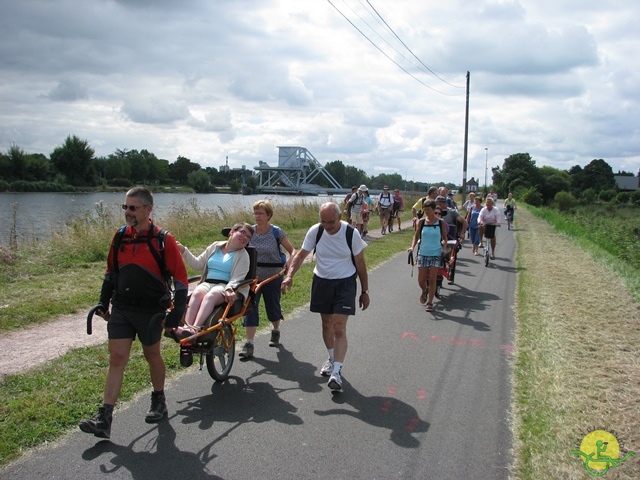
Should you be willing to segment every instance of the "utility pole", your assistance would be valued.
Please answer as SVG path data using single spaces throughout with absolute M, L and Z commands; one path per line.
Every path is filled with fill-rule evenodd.
M 462 195 L 462 204 L 464 204 L 466 200 L 466 193 L 467 171 L 467 163 L 468 141 L 469 108 L 469 93 L 470 77 L 470 73 L 471 72 L 467 71 L 466 80 L 466 104 L 465 127 L 464 141 L 463 170 Z
M 487 173 L 488 153 L 488 149 L 489 148 L 485 147 L 485 178 L 484 182 L 485 198 L 488 192 L 487 185 Z

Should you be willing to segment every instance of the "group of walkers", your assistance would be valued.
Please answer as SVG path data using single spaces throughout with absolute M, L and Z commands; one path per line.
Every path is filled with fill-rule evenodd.
M 397 227 L 400 232 L 401 228 L 401 215 L 404 210 L 404 200 L 399 189 L 394 189 L 393 195 L 389 190 L 389 186 L 383 186 L 383 192 L 379 194 L 375 200 L 370 196 L 367 186 L 363 184 L 359 187 L 353 186 L 350 193 L 345 196 L 344 202 L 344 215 L 346 222 L 356 227 L 363 238 L 368 234 L 368 224 L 372 213 L 379 214 L 381 231 L 382 236 L 389 232 L 393 232 L 394 224 L 397 220 Z
M 123 207 L 126 223 L 113 237 L 107 260 L 107 268 L 96 313 L 107 321 L 109 360 L 102 403 L 94 417 L 80 421 L 79 428 L 100 438 L 110 438 L 114 407 L 120 392 L 133 341 L 138 337 L 149 369 L 153 389 L 150 408 L 145 417 L 146 423 L 157 423 L 168 416 L 165 394 L 165 365 L 160 349 L 161 333 L 176 340 L 192 336 L 200 330 L 215 306 L 247 296 L 249 287 L 236 288 L 250 270 L 249 255 L 244 247 L 253 246 L 257 253 L 257 274 L 259 281 L 272 277 L 284 268 L 286 275 L 264 285 L 254 298 L 252 311 L 244 319 L 247 339 L 239 355 L 246 358 L 253 356 L 255 336 L 258 324 L 258 303 L 263 297 L 268 320 L 273 324 L 269 345 L 276 348 L 280 343 L 280 323 L 283 319 L 279 298 L 292 287 L 294 276 L 308 255 L 315 251 L 316 258 L 310 297 L 310 310 L 320 314 L 322 338 L 327 351 L 327 358 L 320 368 L 320 375 L 329 377 L 327 385 L 333 391 L 342 391 L 341 371 L 348 347 L 346 331 L 348 317 L 355 314 L 358 306 L 364 311 L 369 305 L 368 277 L 364 254 L 365 243 L 358 230 L 342 219 L 342 207 L 332 202 L 324 203 L 319 210 L 319 222 L 309 229 L 299 250 L 294 248 L 283 229 L 271 224 L 274 209 L 267 200 L 256 201 L 253 206 L 255 225 L 239 222 L 230 229 L 227 241 L 215 241 L 196 257 L 170 233 L 154 225 L 151 215 L 153 208 L 153 195 L 145 187 L 134 187 L 126 193 Z M 200 283 L 188 298 L 188 282 L 185 264 L 202 272 Z M 158 315 L 163 316 L 172 303 L 171 309 L 161 324 L 152 322 Z M 362 218 L 362 210 L 358 209 L 355 221 Z M 356 213 L 356 203 L 352 201 L 352 214 Z M 168 286 L 173 283 L 173 300 Z M 365 185 L 355 191 L 366 192 Z
M 494 206 L 497 198 L 493 189 L 487 196 L 483 206 L 481 196 L 474 193 L 469 193 L 469 200 L 463 205 L 464 217 L 458 210 L 454 200 L 446 187 L 437 187 L 433 186 L 428 191 L 426 196 L 418 200 L 412 207 L 412 213 L 415 233 L 408 251 L 413 252 L 417 245 L 418 284 L 420 288 L 420 302 L 425 305 L 426 312 L 434 311 L 433 302 L 436 290 L 438 271 L 451 256 L 451 240 L 455 241 L 453 248 L 460 249 L 467 231 L 472 245 L 472 253 L 479 256 L 478 249 L 483 247 L 483 238 L 491 244 L 491 258 L 495 259 L 496 238 L 494 229 L 484 229 L 488 225 L 500 226 L 500 211 Z M 517 204 L 510 192 L 505 203 L 504 216 L 511 215 L 511 220 Z

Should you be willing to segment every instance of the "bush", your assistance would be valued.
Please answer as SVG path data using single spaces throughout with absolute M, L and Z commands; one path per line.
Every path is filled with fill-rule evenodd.
M 576 207 L 577 203 L 577 199 L 567 192 L 561 191 L 555 195 L 554 199 L 556 206 L 560 212 L 568 212 L 572 210 Z
M 523 191 L 521 195 L 522 200 L 526 203 L 530 205 L 538 207 L 542 206 L 544 202 L 542 196 L 535 187 L 531 187 Z
M 600 201 L 607 202 L 611 201 L 616 195 L 616 191 L 611 189 L 607 190 L 602 190 L 599 194 L 598 198 Z
M 640 189 L 637 189 L 637 190 L 631 193 L 631 202 L 632 202 L 636 205 L 640 205 Z M 1 181 L 0 183 L 0 188 L 1 186 Z
M 108 184 L 112 186 L 125 187 L 130 187 L 133 185 L 131 181 L 131 180 L 124 178 L 115 178 L 108 181 Z
M 588 188 L 583 191 L 580 198 L 582 204 L 591 204 L 595 203 L 598 197 L 597 194 L 594 189 L 590 188 Z
M 8 182 L 3 180 L 0 180 L 0 191 L 3 192 L 9 191 L 9 188 L 10 186 Z
M 620 192 L 616 195 L 615 200 L 616 203 L 621 204 L 626 204 L 630 202 L 631 198 L 631 192 L 625 192 L 627 191 L 623 192 Z

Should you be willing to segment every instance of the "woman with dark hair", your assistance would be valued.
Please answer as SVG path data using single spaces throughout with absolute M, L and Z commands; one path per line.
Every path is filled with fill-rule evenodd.
M 237 223 L 232 228 L 226 241 L 217 241 L 208 246 L 197 258 L 183 245 L 178 242 L 178 247 L 184 261 L 191 269 L 202 270 L 201 282 L 191 294 L 185 318 L 185 326 L 180 328 L 179 335 L 186 337 L 196 334 L 216 306 L 225 302 L 234 302 L 239 294 L 246 296 L 249 290 L 249 285 L 244 286 L 235 293 L 233 286 L 245 279 L 250 267 L 249 255 L 245 249 L 254 234 L 254 230 L 252 226 L 246 223 Z
M 430 199 L 423 202 L 423 208 L 424 216 L 418 222 L 411 246 L 407 251 L 412 252 L 418 244 L 418 283 L 421 289 L 420 301 L 423 305 L 426 301 L 426 312 L 433 312 L 433 299 L 435 295 L 438 271 L 442 263 L 442 256 L 446 253 L 447 239 L 446 223 L 436 214 L 436 202 Z

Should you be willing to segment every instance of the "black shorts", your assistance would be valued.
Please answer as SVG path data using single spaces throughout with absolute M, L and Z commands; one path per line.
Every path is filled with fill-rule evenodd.
M 146 346 L 151 346 L 161 340 L 162 329 L 159 324 L 151 333 L 149 327 L 151 318 L 158 312 L 142 312 L 126 310 L 113 306 L 111 315 L 107 325 L 108 339 L 129 339 L 134 340 L 137 335 L 141 343 Z
M 311 290 L 311 294 L 310 311 L 323 314 L 331 314 L 354 315 L 356 312 L 356 306 L 355 299 L 357 292 L 357 287 L 356 276 L 340 279 L 325 279 L 314 275 Z

